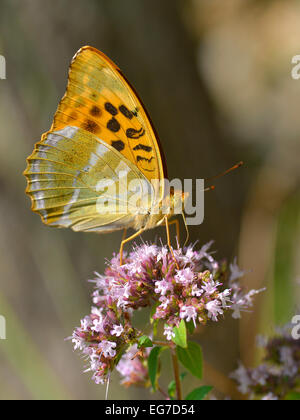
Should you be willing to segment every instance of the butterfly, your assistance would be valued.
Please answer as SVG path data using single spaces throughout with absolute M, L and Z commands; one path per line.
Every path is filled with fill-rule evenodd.
M 40 215 L 44 224 L 55 227 L 68 227 L 78 231 L 105 233 L 123 229 L 125 234 L 120 246 L 120 265 L 122 261 L 124 245 L 138 236 L 146 230 L 166 224 L 168 242 L 171 252 L 169 224 L 175 223 L 179 237 L 178 219 L 170 222 L 176 208 L 183 209 L 187 194 L 177 191 L 166 191 L 167 170 L 161 144 L 147 112 L 138 95 L 119 68 L 105 54 L 90 46 L 85 46 L 76 53 L 70 65 L 67 90 L 59 104 L 50 130 L 42 135 L 41 140 L 36 144 L 33 152 L 27 159 L 28 164 L 24 174 L 27 179 L 26 193 L 30 196 L 32 203 L 32 210 Z M 131 227 L 137 232 L 126 239 L 126 231 Z

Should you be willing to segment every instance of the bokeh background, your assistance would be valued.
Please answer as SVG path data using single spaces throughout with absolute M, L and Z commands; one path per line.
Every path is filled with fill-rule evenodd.
M 120 233 L 104 236 L 47 228 L 30 210 L 30 203 L 24 192 L 26 182 L 22 174 L 26 159 L 41 134 L 49 129 L 57 105 L 65 90 L 68 66 L 73 55 L 81 46 L 89 44 L 103 51 L 117 62 L 142 97 L 160 135 L 167 158 L 170 178 L 209 178 L 243 159 L 246 167 L 218 181 L 216 190 L 206 194 L 205 224 L 191 229 L 192 241 L 205 242 L 214 238 L 218 257 L 238 258 L 239 265 L 248 272 L 243 282 L 250 288 L 268 287 L 267 292 L 257 300 L 252 313 L 245 314 L 241 323 L 230 319 L 200 331 L 196 338 L 203 346 L 207 363 L 204 383 L 214 385 L 218 396 L 237 396 L 227 377 L 241 359 L 251 367 L 258 356 L 255 347 L 255 336 L 259 333 L 272 334 L 275 326 L 291 320 L 299 300 L 300 253 L 299 196 L 300 164 L 300 82 L 291 77 L 292 57 L 300 53 L 300 0 L 284 0 L 59 0 L 0 0 L 0 54 L 6 57 L 7 79 L 0 82 L 0 312 L 7 319 L 7 341 L 0 341 L 0 399 L 103 399 L 105 390 L 91 382 L 89 374 L 82 374 L 83 362 L 65 340 L 84 315 L 89 313 L 91 286 L 87 281 L 95 270 L 102 272 L 105 259 L 119 249 Z M 123 389 L 115 375 L 110 390 L 110 398 L 130 399 L 159 398 L 142 389 Z M 148 241 L 166 234 L 158 229 L 142 237 Z M 144 322 L 142 313 L 136 323 Z M 188 386 L 196 385 L 190 377 Z

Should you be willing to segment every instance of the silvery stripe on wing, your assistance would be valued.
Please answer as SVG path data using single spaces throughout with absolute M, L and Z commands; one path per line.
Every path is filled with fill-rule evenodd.
M 103 158 L 105 154 L 109 152 L 109 149 L 102 144 L 99 144 L 97 147 L 95 152 L 92 152 L 88 163 L 83 169 L 84 173 L 88 171 L 98 163 L 99 159 L 100 158 L 98 157 Z
M 45 209 L 44 193 L 40 191 L 37 190 L 41 190 L 41 186 L 39 180 L 39 175 L 37 174 L 35 175 L 30 175 L 32 176 L 36 186 L 35 191 L 36 191 L 38 192 L 33 192 L 32 187 L 30 192 L 31 192 L 35 200 L 36 209 L 40 211 L 40 212 L 44 218 L 45 222 L 47 219 L 47 211 L 43 209 Z M 31 168 L 33 171 L 40 172 L 40 162 L 36 162 L 32 164 L 31 163 Z
M 37 192 L 32 192 L 33 195 L 36 201 L 37 200 L 43 201 L 44 196 L 44 192 L 42 191 L 35 191 Z M 39 204 L 38 202 L 37 204 Z
M 31 192 L 38 191 L 41 189 L 40 178 L 36 178 L 36 179 L 31 178 L 30 183 L 30 190 Z
M 75 127 L 68 126 L 60 130 L 49 133 L 43 143 L 47 144 L 51 146 L 57 146 L 57 145 L 61 139 L 65 137 L 70 139 L 74 137 L 77 132 L 79 128 Z
M 71 222 L 67 214 L 72 206 L 74 204 L 77 202 L 80 192 L 80 188 L 76 188 L 69 202 L 64 208 L 63 212 L 63 216 L 59 219 L 59 224 L 68 226 Z M 77 177 L 80 173 L 80 171 L 79 169 L 76 173 L 72 186 L 75 187 L 77 182 Z
M 44 159 L 47 159 L 47 154 L 46 152 L 52 149 L 48 146 L 46 146 L 42 145 L 44 146 L 40 146 L 39 150 L 37 152 L 37 157 Z
M 67 126 L 62 129 L 54 132 L 52 133 L 55 133 L 64 137 L 71 138 L 73 138 L 79 129 L 79 127 L 69 126 Z
M 40 173 L 40 162 L 35 162 L 30 164 L 30 169 L 34 170 L 33 171 L 38 173 L 39 171 Z

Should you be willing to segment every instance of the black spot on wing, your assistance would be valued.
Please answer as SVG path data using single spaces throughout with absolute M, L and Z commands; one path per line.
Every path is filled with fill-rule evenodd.
M 124 142 L 120 140 L 116 140 L 118 141 L 112 141 L 111 144 L 117 151 L 122 152 L 120 151 L 124 150 L 125 146 Z
M 95 106 L 93 106 L 90 110 L 90 114 L 95 117 L 100 117 L 101 113 L 101 111 L 99 107 Z
M 115 133 L 119 131 L 121 127 L 118 121 L 114 118 L 112 118 L 107 124 L 107 128 L 111 131 Z
M 98 133 L 100 130 L 100 128 L 98 124 L 91 120 L 88 119 L 84 121 L 84 123 L 80 126 L 87 131 L 91 132 L 92 133 Z
M 144 161 L 149 162 L 147 163 L 151 163 L 151 161 L 155 158 L 153 157 L 152 157 L 149 159 L 146 158 L 141 156 L 137 156 L 137 162 Z
M 120 112 L 127 118 L 131 120 L 133 117 L 134 116 L 132 112 L 129 110 L 128 109 L 125 105 L 121 105 L 119 108 Z
M 155 169 L 151 169 L 145 168 L 143 166 L 142 170 L 144 171 L 151 172 L 155 172 Z
M 111 115 L 116 116 L 118 113 L 118 111 L 116 107 L 110 103 L 106 101 L 105 106 L 106 111 L 110 113 Z
M 138 139 L 143 136 L 144 136 L 145 132 L 145 131 L 142 127 L 140 130 L 136 130 L 132 128 L 130 128 L 126 130 L 126 134 L 128 138 L 134 139 Z
M 146 145 L 140 144 L 139 144 L 132 149 L 135 151 L 142 150 L 146 152 L 150 152 L 152 151 L 152 147 Z

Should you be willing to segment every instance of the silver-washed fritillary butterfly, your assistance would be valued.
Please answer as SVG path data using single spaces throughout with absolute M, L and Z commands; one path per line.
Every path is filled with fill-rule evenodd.
M 105 232 L 131 228 L 135 229 L 136 233 L 122 242 L 120 252 L 121 265 L 124 244 L 148 229 L 166 223 L 168 240 L 170 246 L 169 220 L 178 204 L 182 207 L 186 196 L 179 191 L 166 194 L 165 189 L 166 167 L 158 138 L 145 108 L 135 91 L 117 66 L 101 52 L 89 45 L 80 49 L 74 57 L 70 66 L 67 90 L 58 107 L 50 131 L 44 134 L 27 160 L 28 165 L 24 173 L 28 182 L 26 192 L 31 198 L 33 211 L 38 213 L 46 225 L 57 227 L 71 227 L 74 231 Z M 136 187 L 128 189 L 132 182 Z

